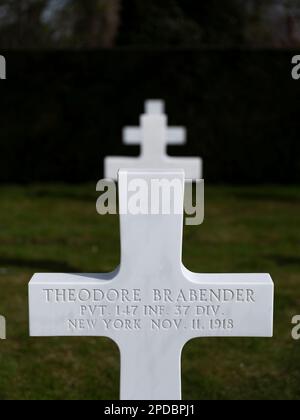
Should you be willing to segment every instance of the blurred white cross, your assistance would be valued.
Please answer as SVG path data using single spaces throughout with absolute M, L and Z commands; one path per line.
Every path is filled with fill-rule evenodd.
M 0 317 L 0 338 L 1 340 L 5 340 L 6 338 L 6 321 L 5 317 L 1 316 Z
M 4 56 L 0 55 L 0 79 L 6 79 L 6 61 Z
M 187 134 L 185 127 L 168 127 L 167 115 L 165 113 L 165 105 L 163 101 L 153 100 L 148 100 L 145 106 L 145 114 L 142 115 L 140 121 L 140 127 L 128 127 L 123 129 L 123 140 L 126 145 L 141 145 L 141 153 L 139 157 L 107 157 L 105 160 L 105 177 L 117 180 L 119 169 L 183 169 L 185 173 L 185 178 L 191 180 L 202 179 L 202 160 L 199 158 L 181 158 L 167 156 L 167 145 L 182 145 L 186 143 Z

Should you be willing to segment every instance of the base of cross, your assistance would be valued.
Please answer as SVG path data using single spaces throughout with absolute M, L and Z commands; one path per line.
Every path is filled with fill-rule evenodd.
M 29 284 L 30 334 L 35 337 L 46 336 L 90 336 L 109 337 L 119 346 L 121 355 L 121 400 L 181 400 L 181 356 L 183 348 L 189 340 L 201 337 L 271 337 L 273 333 L 273 312 L 274 286 L 269 274 L 200 274 L 191 272 L 182 265 L 183 208 L 185 177 L 183 171 L 147 171 L 129 170 L 119 172 L 119 197 L 124 209 L 132 198 L 122 187 L 124 182 L 136 179 L 143 180 L 142 185 L 149 185 L 154 178 L 163 181 L 161 185 L 180 186 L 173 190 L 173 199 L 180 204 L 181 212 L 152 214 L 120 214 L 121 228 L 121 265 L 115 272 L 108 274 L 36 274 Z

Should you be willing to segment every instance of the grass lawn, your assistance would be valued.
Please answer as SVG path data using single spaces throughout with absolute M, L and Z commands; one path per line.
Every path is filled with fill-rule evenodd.
M 8 339 L 0 342 L 0 399 L 117 399 L 119 386 L 119 351 L 108 339 L 75 338 L 31 339 L 28 335 L 27 285 L 34 272 L 104 272 L 113 270 L 119 264 L 119 226 L 117 217 L 96 215 L 95 204 L 97 196 L 93 185 L 59 186 L 0 187 L 0 313 L 7 317 Z M 183 354 L 183 394 L 185 399 L 300 399 L 300 343 L 291 339 L 291 318 L 300 312 L 300 187 L 206 187 L 206 220 L 202 226 L 185 228 L 184 251 L 184 263 L 190 269 L 197 272 L 271 272 L 276 288 L 275 334 L 273 339 L 199 339 L 188 343 Z

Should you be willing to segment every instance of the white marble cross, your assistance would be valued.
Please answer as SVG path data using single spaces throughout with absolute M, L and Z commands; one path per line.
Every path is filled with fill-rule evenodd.
M 5 340 L 6 338 L 6 321 L 5 317 L 4 317 L 0 315 L 0 340 Z
M 94 336 L 109 337 L 119 346 L 121 357 L 121 400 L 181 400 L 181 351 L 189 340 L 199 337 L 271 337 L 273 328 L 273 282 L 269 274 L 199 274 L 191 272 L 182 265 L 183 211 L 168 215 L 133 215 L 128 213 L 121 215 L 121 264 L 117 270 L 109 274 L 35 274 L 29 285 L 30 315 L 30 336 Z M 180 185 L 176 199 L 183 210 L 184 182 L 184 171 L 157 172 L 119 171 L 119 192 L 121 205 L 125 208 L 129 199 L 125 186 L 132 180 L 138 179 L 150 187 L 153 179 Z
M 106 157 L 104 166 L 105 177 L 111 179 L 117 179 L 119 169 L 150 169 L 173 169 L 182 168 L 185 172 L 186 179 L 191 180 L 202 179 L 202 160 L 199 158 L 194 158 L 184 157 L 186 158 L 171 157 L 167 155 L 167 145 L 182 145 L 186 143 L 186 129 L 182 127 L 172 127 L 168 128 L 168 122 L 163 101 L 146 101 L 145 110 L 145 114 L 141 116 L 140 123 L 140 127 L 128 127 L 123 130 L 123 140 L 126 145 L 141 145 L 141 153 L 139 157 Z
M 0 55 L 0 79 L 6 79 L 6 60 L 4 56 Z

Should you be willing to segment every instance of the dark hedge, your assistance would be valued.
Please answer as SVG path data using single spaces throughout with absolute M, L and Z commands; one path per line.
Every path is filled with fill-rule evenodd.
M 103 157 L 107 155 L 136 155 L 139 148 L 122 146 L 121 130 L 124 125 L 136 125 L 146 98 L 162 98 L 166 100 L 170 124 L 181 124 L 187 126 L 189 135 L 187 147 L 170 147 L 170 154 L 200 156 L 204 158 L 205 178 L 208 182 L 227 183 L 300 183 L 300 120 L 299 115 L 300 83 L 291 79 L 291 59 L 295 52 L 257 51 L 216 51 L 204 50 L 142 51 L 123 49 L 116 50 L 81 53 L 62 52 L 58 53 L 3 53 L 7 60 L 7 81 L 0 81 L 0 120 L 1 124 L 0 141 L 0 182 L 30 182 L 59 181 L 74 182 L 95 181 L 102 177 Z

